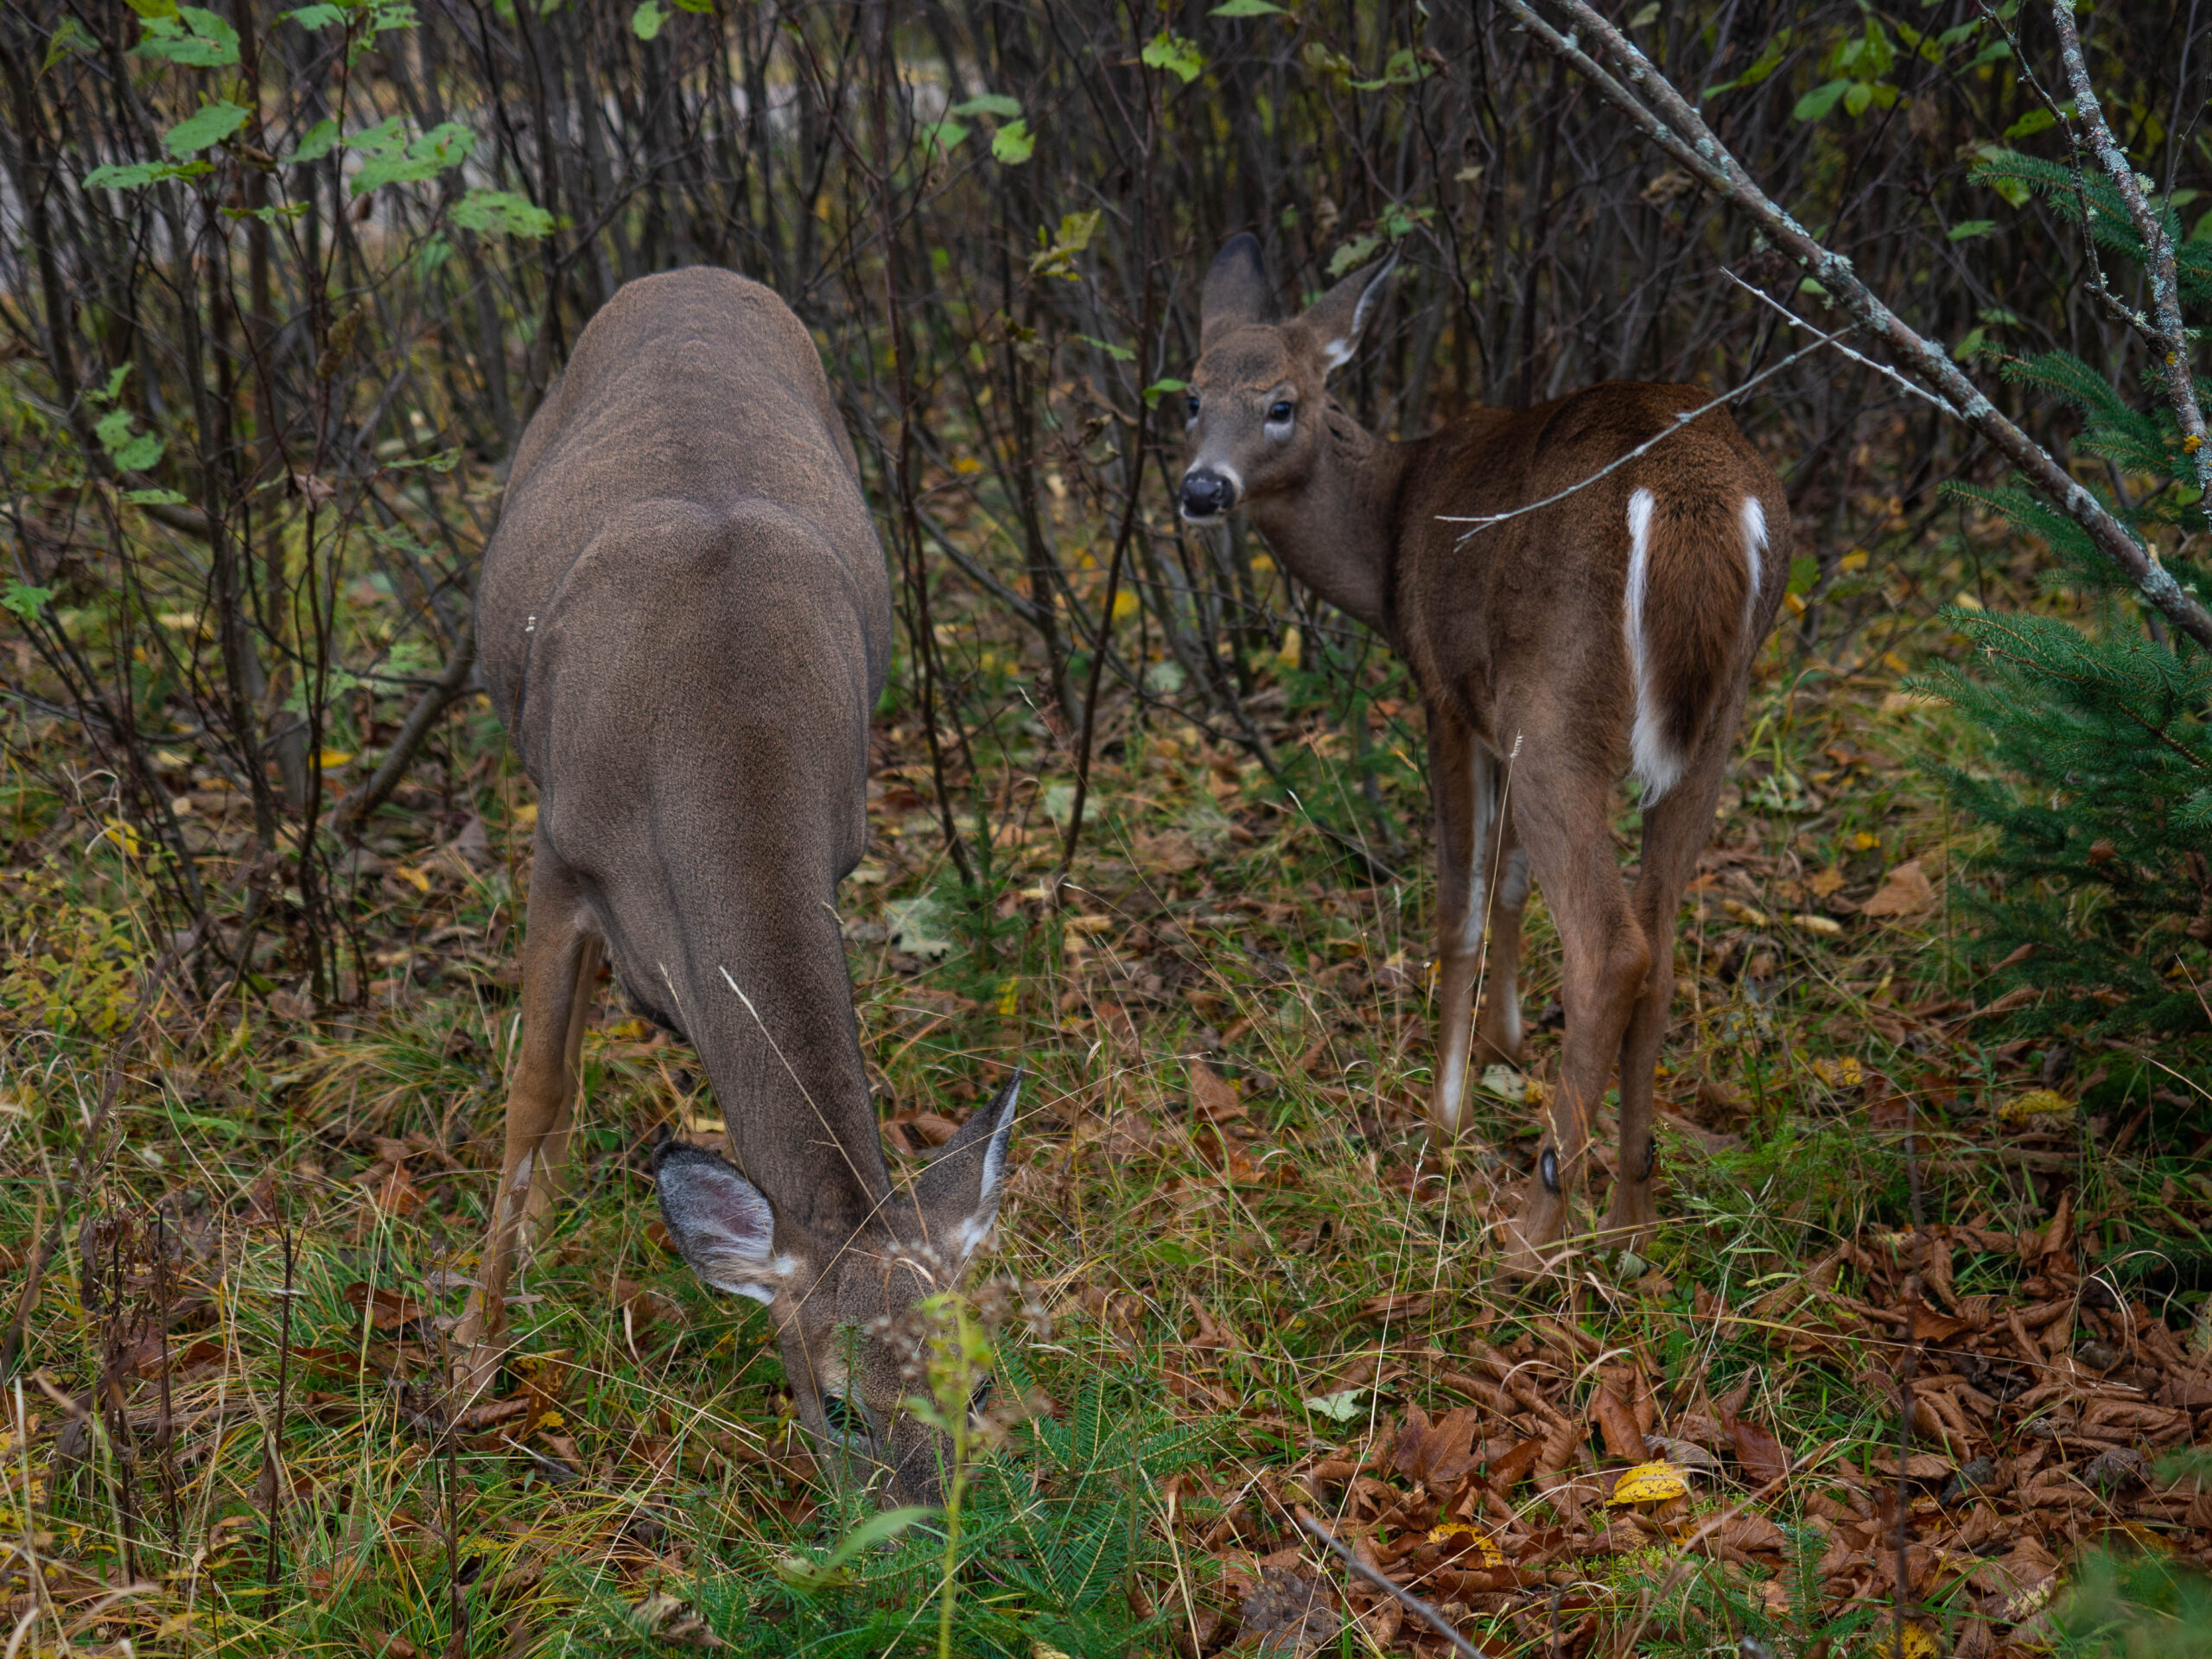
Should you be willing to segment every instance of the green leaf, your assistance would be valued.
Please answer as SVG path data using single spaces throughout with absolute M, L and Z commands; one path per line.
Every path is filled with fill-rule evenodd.
M 74 54 L 94 55 L 98 49 L 97 43 L 73 15 L 65 14 L 54 28 L 40 68 L 41 76 L 50 71 L 65 57 Z
M 1195 42 L 1164 29 L 1141 49 L 1141 60 L 1146 67 L 1173 73 L 1185 85 L 1196 79 L 1205 68 L 1205 59 Z
M 920 135 L 925 143 L 932 143 L 943 153 L 948 154 L 960 144 L 969 134 L 969 129 L 959 122 L 945 118 L 923 128 Z
M 983 93 L 951 107 L 948 113 L 958 117 L 971 117 L 987 115 L 1005 119 L 1017 118 L 1022 115 L 1022 107 L 1017 99 L 1004 94 Z
M 350 194 L 359 196 L 387 184 L 423 181 L 461 163 L 473 148 L 476 137 L 471 129 L 460 123 L 448 121 L 408 144 L 404 152 L 387 149 L 366 163 L 354 174 L 348 186 Z
M 933 1508 L 913 1506 L 882 1511 L 864 1521 L 841 1541 L 825 1560 L 817 1563 L 794 1553 L 781 1557 L 773 1565 L 778 1576 L 795 1589 L 810 1593 L 844 1586 L 854 1581 L 847 1569 L 850 1560 L 940 1512 Z
M 1954 348 L 1952 354 L 1955 360 L 1963 362 L 1973 357 L 1983 348 L 1987 331 L 1985 327 L 1977 326 L 1961 340 Z
M 2048 106 L 2031 109 L 2007 127 L 2002 136 L 2008 142 L 2035 135 L 2058 125 L 2060 114 L 2070 118 L 2075 113 L 2074 103 L 2070 100 L 2059 106 L 2059 113 L 2055 115 Z
M 147 488 L 123 492 L 120 498 L 126 504 L 140 505 L 184 505 L 188 499 L 180 492 L 166 488 Z
M 1395 86 L 1416 84 L 1433 73 L 1433 66 L 1420 58 L 1410 49 L 1400 49 L 1391 54 L 1380 77 L 1370 80 L 1351 80 L 1349 85 L 1356 91 L 1375 91 Z
M 230 22 L 201 7 L 180 7 L 175 16 L 146 18 L 143 35 L 135 51 L 143 56 L 164 59 L 189 67 L 214 67 L 236 64 L 239 60 L 239 40 Z
M 555 228 L 554 215 L 515 193 L 474 188 L 448 209 L 448 219 L 456 226 L 465 230 L 532 238 L 545 237 Z
M 155 435 L 144 434 L 133 438 L 113 454 L 112 460 L 118 471 L 127 472 L 149 470 L 159 461 L 166 449 L 165 442 Z
M 1876 89 L 1873 85 L 1862 81 L 1854 81 L 1847 88 L 1844 95 L 1843 103 L 1847 113 L 1854 118 L 1863 114 L 1874 99 Z
M 335 4 L 318 3 L 296 9 L 284 15 L 299 26 L 310 30 L 318 30 L 345 21 L 346 9 Z
M 326 118 L 313 125 L 302 137 L 296 150 L 286 161 L 292 165 L 308 163 L 325 158 L 336 146 L 339 140 L 339 124 L 335 118 Z
M 1847 79 L 1840 79 L 1829 81 L 1803 95 L 1797 102 L 1793 110 L 1794 118 L 1801 122 L 1816 122 L 1828 114 L 1853 84 Z
M 1658 18 L 1662 9 L 1658 0 L 1648 0 L 1647 3 L 1639 9 L 1629 20 L 1628 27 L 1632 29 L 1643 28 Z
M 11 578 L 0 591 L 0 609 L 5 609 L 26 624 L 33 622 L 53 598 L 54 590 L 42 587 L 32 586 Z
M 1282 14 L 1285 9 L 1267 0 L 1226 0 L 1225 3 L 1211 8 L 1208 16 L 1230 19 L 1256 17 Z
M 642 0 L 632 13 L 630 28 L 634 35 L 641 41 L 650 41 L 657 37 L 667 20 L 667 14 L 663 11 L 656 0 Z
M 1001 127 L 995 135 L 992 143 L 992 154 L 996 160 L 1006 165 L 1019 165 L 1029 161 L 1034 150 L 1035 140 L 1028 130 L 1025 120 L 1016 119 Z
M 130 439 L 133 417 L 128 410 L 117 408 L 105 416 L 94 425 L 94 432 L 105 451 L 111 455 Z
M 1187 391 L 1187 382 L 1179 378 L 1164 378 L 1144 388 L 1141 396 L 1147 408 L 1155 405 L 1160 397 Z
M 1382 245 L 1379 237 L 1370 235 L 1357 238 L 1338 249 L 1328 264 L 1327 273 L 1332 278 L 1340 276 L 1368 261 Z
M 1955 243 L 1974 238 L 1988 233 L 1997 228 L 1997 221 L 1987 219 L 1971 219 L 1962 221 L 1950 227 L 1946 233 L 1948 240 Z
M 395 115 L 374 126 L 360 130 L 345 143 L 346 148 L 371 152 L 382 152 L 404 149 L 407 140 L 405 117 Z
M 222 143 L 246 122 L 250 111 L 239 105 L 223 100 L 206 105 L 162 135 L 163 146 L 171 155 L 181 158 L 203 151 Z
M 118 366 L 111 372 L 104 386 L 98 389 L 89 389 L 84 393 L 86 401 L 96 405 L 112 404 L 133 366 L 127 363 Z
M 194 177 L 213 170 L 211 164 L 202 162 L 155 162 L 104 165 L 86 175 L 81 181 L 86 188 L 134 189 L 168 179 Z
M 1087 334 L 1078 334 L 1074 337 L 1080 342 L 1092 346 L 1105 353 L 1109 358 L 1118 361 L 1130 361 L 1135 359 L 1136 353 L 1130 348 Z M 2212 214 L 2207 214 L 2207 221 L 2212 221 Z
M 131 10 L 140 17 L 146 20 L 177 16 L 179 10 L 176 0 L 126 0 Z
M 1304 1398 L 1303 1404 L 1307 1411 L 1341 1424 L 1349 1423 L 1363 1414 L 1363 1408 L 1360 1402 L 1370 1391 L 1363 1388 L 1351 1388 L 1327 1395 Z

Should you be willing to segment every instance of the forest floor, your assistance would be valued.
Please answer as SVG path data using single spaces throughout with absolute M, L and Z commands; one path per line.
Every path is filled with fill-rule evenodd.
M 1934 607 L 1977 587 L 1954 544 L 1808 640 L 1796 619 L 1764 654 L 1735 772 L 1681 919 L 1675 1022 L 1662 1060 L 1661 1234 L 1647 1261 L 1578 1252 L 1567 1286 L 1521 1297 L 1497 1284 L 1497 1224 L 1531 1156 L 1559 1035 L 1556 950 L 1539 894 L 1528 911 L 1529 1067 L 1481 1077 L 1471 1145 L 1448 1165 L 1423 1140 L 1429 921 L 1418 704 L 1379 652 L 1325 681 L 1316 645 L 1262 655 L 1253 708 L 1300 791 L 1173 715 L 1109 709 L 1067 909 L 1043 903 L 1070 784 L 1065 752 L 1034 721 L 995 746 L 978 790 L 993 850 L 972 895 L 951 875 L 911 709 L 879 722 L 869 855 L 841 893 L 862 1033 L 894 1172 L 910 1173 L 1017 1062 L 1029 1069 L 1007 1198 L 976 1303 L 997 1328 L 996 1444 L 979 1448 L 955 1538 L 940 1515 L 861 1532 L 867 1509 L 828 1490 L 795 1427 L 766 1310 L 702 1287 L 658 1231 L 647 1153 L 664 1124 L 711 1138 L 721 1124 L 690 1054 L 606 994 L 591 1021 L 569 1196 L 515 1306 L 522 1339 L 495 1397 L 448 1421 L 440 1365 L 479 1237 L 517 1021 L 515 954 L 534 802 L 487 710 L 455 719 L 350 862 L 347 998 L 318 1010 L 295 979 L 256 997 L 135 999 L 153 947 L 125 840 L 49 780 L 73 776 L 66 726 L 12 715 L 0 1222 L 26 1341 L 0 1433 L 0 1510 L 17 1651 L 470 1654 L 938 1650 L 976 1653 L 1446 1652 L 1444 1638 L 1300 1529 L 1308 1518 L 1491 1655 L 1758 1652 L 2028 1653 L 2051 1638 L 2072 1581 L 2208 1556 L 2212 1499 L 2171 1454 L 2212 1440 L 2212 1357 L 2191 1347 L 2212 1224 L 2199 1086 L 2149 1047 L 2006 1042 L 1948 952 L 1969 851 L 1923 766 L 1970 741 L 1906 676 L 1953 644 Z M 244 833 L 244 798 L 192 753 L 159 755 L 214 861 Z M 1347 852 L 1382 822 L 1361 791 L 1360 756 L 1407 847 Z M 956 617 L 947 650 L 970 663 L 998 636 Z

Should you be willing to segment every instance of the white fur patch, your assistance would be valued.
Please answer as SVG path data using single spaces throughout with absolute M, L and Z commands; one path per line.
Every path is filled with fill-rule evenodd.
M 732 1294 L 747 1297 L 766 1305 L 772 1305 L 779 1284 L 791 1275 L 797 1266 L 797 1258 L 789 1255 L 779 1255 L 767 1264 L 764 1282 L 749 1280 L 709 1281 L 717 1287 Z
M 1634 690 L 1635 710 L 1631 733 L 1632 769 L 1643 785 L 1643 804 L 1648 808 L 1677 783 L 1683 769 L 1683 758 L 1673 751 L 1663 733 L 1662 711 L 1656 705 L 1645 625 L 1645 609 L 1649 575 L 1649 531 L 1656 498 L 1646 488 L 1633 492 L 1626 511 L 1631 543 L 1625 591 L 1624 626 Z
M 1746 606 L 1746 626 L 1756 613 L 1762 587 L 1763 557 L 1769 539 L 1763 505 L 1756 497 L 1745 497 L 1741 516 L 1749 575 L 1749 585 Z

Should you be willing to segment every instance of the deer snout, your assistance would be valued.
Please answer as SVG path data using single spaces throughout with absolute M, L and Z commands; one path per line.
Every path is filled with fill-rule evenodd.
M 1184 519 L 1196 524 L 1217 520 L 1235 505 L 1236 495 L 1236 480 L 1223 472 L 1200 463 L 1185 474 L 1179 491 L 1179 508 Z

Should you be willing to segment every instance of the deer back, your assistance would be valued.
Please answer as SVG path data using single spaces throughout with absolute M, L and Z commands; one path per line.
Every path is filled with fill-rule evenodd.
M 890 607 L 886 563 L 859 486 L 856 461 L 806 330 L 772 291 L 729 272 L 696 268 L 627 283 L 593 320 L 518 449 L 499 527 L 486 550 L 478 609 L 484 677 L 540 796 L 539 844 L 569 869 L 631 998 L 699 1050 L 742 1166 L 787 1221 L 820 1230 L 868 1208 L 888 1187 L 868 1094 L 834 902 L 836 884 L 864 852 L 868 721 L 889 658 Z

